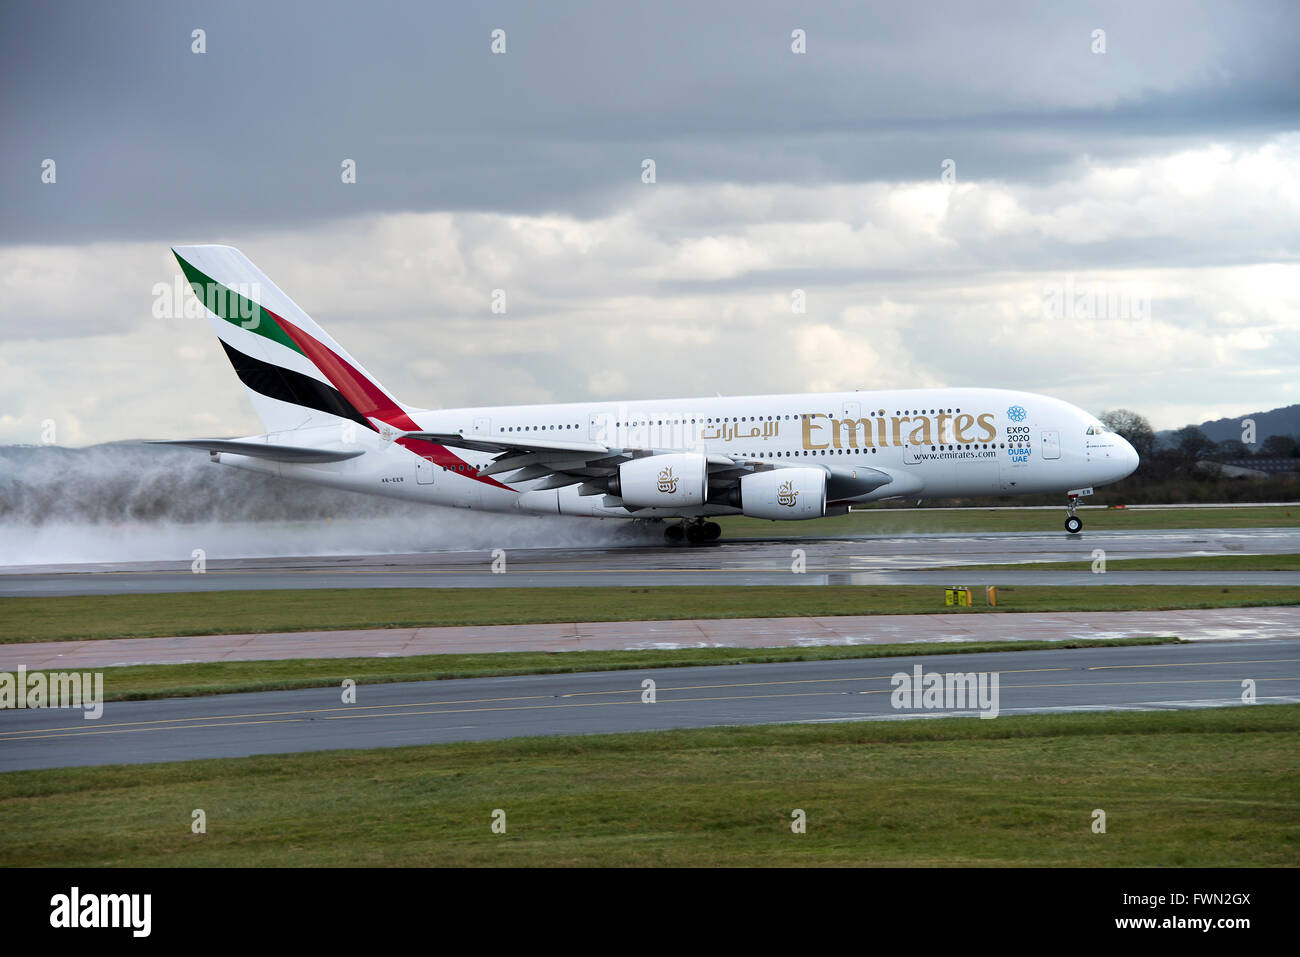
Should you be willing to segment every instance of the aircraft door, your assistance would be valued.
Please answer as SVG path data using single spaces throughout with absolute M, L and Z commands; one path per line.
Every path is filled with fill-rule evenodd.
M 1041 435 L 1041 448 L 1044 460 L 1048 460 L 1059 459 L 1061 455 L 1060 432 L 1054 431 L 1043 431 Z
M 426 485 L 430 485 L 434 484 L 437 467 L 433 461 L 422 456 L 416 458 L 416 476 L 417 484 Z
M 606 412 L 593 412 L 588 415 L 588 436 L 589 440 L 611 446 L 616 445 L 615 438 L 616 427 L 612 413 Z

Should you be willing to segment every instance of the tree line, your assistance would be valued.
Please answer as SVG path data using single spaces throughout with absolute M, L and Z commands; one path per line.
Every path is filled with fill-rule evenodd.
M 1229 460 L 1258 459 L 1294 459 L 1300 472 L 1300 436 L 1271 435 L 1258 444 L 1233 440 L 1214 443 L 1199 427 L 1189 426 L 1171 434 L 1171 441 L 1162 441 L 1146 418 L 1131 410 L 1118 409 L 1103 413 L 1099 418 L 1109 428 L 1126 438 L 1140 454 L 1140 468 L 1120 482 L 1098 488 L 1085 503 L 1099 505 L 1206 503 L 1287 502 L 1300 500 L 1300 481 L 1295 472 L 1271 472 L 1261 476 L 1230 478 L 1212 464 Z M 976 497 L 954 500 L 961 505 L 1062 505 L 1064 497 L 1058 493 L 1028 496 Z M 953 504 L 951 500 L 923 504 Z
M 1300 435 L 1272 435 L 1257 443 L 1247 443 L 1236 439 L 1214 442 L 1196 425 L 1178 429 L 1163 443 L 1145 417 L 1127 408 L 1104 412 L 1099 419 L 1134 445 L 1141 459 L 1139 467 L 1131 476 L 1117 483 L 1099 489 L 1090 502 L 1096 504 L 1119 504 L 1278 501 L 1291 501 L 1300 496 L 1300 481 L 1294 472 L 1268 472 L 1264 476 L 1228 477 L 1214 464 L 1232 460 L 1294 459 L 1300 472 Z M 1249 461 L 1238 461 L 1241 466 L 1250 467 Z

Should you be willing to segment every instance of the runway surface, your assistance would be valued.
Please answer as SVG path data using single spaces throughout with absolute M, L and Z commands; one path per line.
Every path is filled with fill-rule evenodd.
M 1092 562 L 1094 549 L 1104 549 L 1108 563 L 1127 558 L 1300 553 L 1300 528 L 1098 531 L 1071 537 L 1062 532 L 921 535 L 812 539 L 735 540 L 704 548 L 627 547 L 600 549 L 517 549 L 506 552 L 504 573 L 493 573 L 493 555 L 488 551 L 315 557 L 208 560 L 204 574 L 194 574 L 188 553 L 176 562 L 11 567 L 0 570 L 0 596 L 84 595 L 275 589 L 413 587 L 497 587 L 723 585 L 827 585 L 952 584 L 952 573 L 941 569 L 954 565 L 1061 561 Z M 962 573 L 964 584 L 1076 586 L 1156 584 L 1251 585 L 1300 585 L 1300 573 L 1261 571 L 1124 571 L 1112 567 L 1103 575 L 1084 569 L 1061 571 L 1010 570 Z M 803 552 L 806 571 L 793 572 L 797 549 Z
M 1262 640 L 1300 637 L 1300 606 L 1113 612 L 1032 612 L 1008 614 L 945 614 L 662 620 L 433 627 L 36 642 L 0 645 L 0 671 L 14 672 L 20 665 L 32 670 L 92 669 L 131 665 L 311 658 L 402 657 L 414 655 L 599 650 L 665 650 L 720 647 L 757 648 L 931 642 L 964 642 L 1052 640 L 1171 636 L 1193 641 L 1222 640 Z
M 1045 711 L 1187 709 L 1241 704 L 1242 682 L 1252 678 L 1261 704 L 1300 701 L 1300 640 L 1290 640 L 937 656 L 474 679 L 357 686 L 357 705 L 341 705 L 339 688 L 106 704 L 100 720 L 85 720 L 78 711 L 45 709 L 0 711 L 0 771 L 68 766 L 171 761 L 345 748 L 368 748 L 539 735 L 558 735 L 785 722 L 829 722 L 975 713 L 969 708 L 952 711 L 896 710 L 891 703 L 892 675 L 919 666 L 926 672 L 998 672 L 998 711 L 1003 715 Z M 647 678 L 655 683 L 655 703 L 642 701 Z

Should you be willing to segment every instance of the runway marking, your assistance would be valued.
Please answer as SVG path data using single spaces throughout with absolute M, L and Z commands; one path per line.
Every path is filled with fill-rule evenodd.
M 739 688 L 794 684 L 819 683 L 829 683 L 851 681 L 890 680 L 897 671 L 888 675 L 854 676 L 808 679 L 794 679 L 774 681 L 724 683 L 704 685 L 663 687 L 656 686 L 657 691 L 705 690 L 734 687 Z M 1016 674 L 1039 673 L 1057 671 L 1071 671 L 1076 669 L 1061 667 L 1054 668 L 1022 669 L 1000 672 L 1000 674 Z M 558 695 L 560 697 L 575 697 L 579 696 L 624 693 L 621 689 L 606 691 L 576 692 Z M 634 689 L 638 694 L 642 689 L 638 688 Z
M 439 704 L 435 701 L 402 704 L 366 705 L 313 709 L 305 709 L 271 712 L 235 713 L 227 715 L 211 714 L 188 717 L 179 717 L 107 724 L 99 724 L 100 728 L 128 728 L 145 725 L 200 721 L 222 721 L 229 718 L 252 718 L 320 714 L 333 711 L 371 710 L 382 707 L 413 707 Z M 84 727 L 82 724 L 58 728 L 8 731 L 0 731 L 0 739 L 51 731 L 76 730 Z M 451 704 L 552 698 L 556 695 L 547 694 L 498 698 L 468 699 L 462 701 L 447 701 Z M 41 709 L 25 709 L 32 711 Z
M 259 721 L 216 721 L 205 725 L 183 724 L 168 725 L 166 721 L 152 722 L 159 727 L 133 727 L 123 726 L 105 729 L 52 729 L 63 733 L 34 733 L 22 740 L 35 740 L 109 734 L 128 734 L 155 731 L 181 731 L 197 728 L 240 726 L 277 723 L 306 723 L 307 718 L 284 718 Z M 378 714 L 360 714 L 328 715 L 322 720 L 345 720 L 376 717 L 385 718 L 442 714 L 456 714 L 481 712 L 500 713 L 515 711 L 599 707 L 641 704 L 638 696 L 635 700 L 622 701 L 578 702 L 564 704 L 526 705 L 496 708 L 446 708 L 413 712 L 409 711 Z M 798 692 L 781 695 L 723 696 L 708 698 L 671 699 L 677 701 L 744 700 L 754 698 L 770 698 L 839 695 L 841 692 Z
M 347 720 L 353 718 L 382 718 L 479 712 L 502 713 L 517 711 L 604 707 L 626 705 L 638 705 L 648 707 L 638 697 L 632 700 L 620 701 L 581 702 L 528 706 L 516 706 L 501 708 L 439 709 L 427 711 L 385 714 L 343 715 L 328 717 L 324 720 Z M 841 696 L 844 692 L 791 692 L 780 694 L 739 695 L 667 699 L 672 702 L 694 702 L 727 701 L 820 696 Z
M 470 704 L 623 694 L 640 694 L 642 689 L 638 686 L 631 688 L 540 694 L 363 705 L 338 706 L 329 708 L 297 709 L 272 712 L 235 713 L 227 715 L 211 714 L 96 725 L 98 729 L 133 727 L 156 724 L 178 724 L 182 722 L 215 721 L 229 723 L 232 718 L 268 718 L 299 715 L 328 715 L 332 712 L 361 712 L 384 708 L 410 708 L 443 705 Z M 813 683 L 820 684 L 860 681 L 891 680 L 896 672 L 889 674 L 746 682 L 726 682 L 713 684 L 657 687 L 659 693 L 728 688 L 770 687 Z M 1093 671 L 1145 667 L 1182 667 L 1187 666 L 1292 663 L 1300 659 L 1288 658 L 1213 662 L 1176 662 L 1106 666 L 1090 666 L 1082 670 Z M 0 740 L 40 735 L 57 731 L 75 731 L 84 729 L 83 724 L 63 727 L 5 731 L 0 731 Z M 1073 666 L 999 671 L 999 675 L 1039 674 L 1053 672 L 1074 671 Z M 1007 687 L 1046 687 L 1054 685 L 1011 685 Z M 1232 680 L 1238 679 L 1187 679 L 1191 681 Z
M 1079 682 L 1009 685 L 1003 687 L 1016 689 L 1029 688 L 1076 687 L 1111 686 L 1180 684 L 1226 682 L 1240 684 L 1240 678 L 1175 679 L 1142 681 L 1089 682 Z M 1300 676 L 1274 676 L 1256 678 L 1256 682 L 1273 681 L 1300 681 Z M 891 691 L 860 691 L 859 694 L 869 694 L 892 693 Z M 1100 705 L 1104 708 L 1110 706 Z
M 1120 670 L 1128 668 L 1181 667 L 1188 667 L 1210 665 L 1231 665 L 1269 663 L 1293 663 L 1300 660 L 1296 658 L 1279 658 L 1277 659 L 1253 659 L 1218 661 L 1196 662 L 1174 662 L 1120 665 L 1100 666 L 1089 666 L 1083 670 L 1093 671 L 1108 670 Z
M 572 703 L 499 708 L 437 709 L 427 711 L 378 714 L 327 716 L 324 720 L 346 720 L 352 718 L 385 718 L 440 714 L 453 714 L 475 712 L 503 713 L 517 711 L 642 704 L 638 698 L 630 701 L 577 702 Z M 1239 683 L 1237 678 L 1212 678 L 1208 679 L 1179 679 L 1164 681 L 1104 682 L 1054 683 L 1010 686 L 1016 688 L 1035 688 L 1173 684 L 1188 683 Z M 732 695 L 705 697 L 663 699 L 663 703 L 753 700 L 779 698 L 824 696 L 840 696 L 845 692 L 794 692 L 781 694 Z M 1277 678 L 1262 678 L 1257 681 L 1300 681 L 1300 676 Z M 857 694 L 893 694 L 893 688 L 857 692 Z M 1100 704 L 1094 707 L 1104 710 L 1125 705 Z
M 182 725 L 146 728 L 140 727 L 122 727 L 115 730 L 109 729 L 99 729 L 75 730 L 64 733 L 56 733 L 36 734 L 22 740 L 38 740 L 50 738 L 62 738 L 109 734 L 125 734 L 155 731 L 166 731 L 187 730 L 195 728 L 227 727 L 279 723 L 303 723 L 308 719 L 296 718 L 274 720 L 231 722 L 219 721 L 205 725 Z
M 625 692 L 638 695 L 633 700 L 527 705 L 492 708 L 436 708 L 432 710 L 415 712 L 409 711 L 367 714 L 326 715 L 322 720 L 343 720 L 363 718 L 395 718 L 442 714 L 485 713 L 504 713 L 516 711 L 588 708 L 628 705 L 642 705 L 638 689 Z M 283 718 L 263 721 L 214 721 L 210 725 L 169 724 L 165 721 L 151 722 L 161 727 L 137 727 L 123 726 L 101 729 L 66 728 L 66 733 L 48 733 L 34 734 L 22 740 L 36 740 L 110 734 L 128 734 L 153 731 L 183 731 L 189 729 L 281 723 L 304 723 L 307 718 Z M 1210 678 L 1206 679 L 1175 679 L 1156 681 L 1080 682 L 1012 685 L 1013 688 L 1034 688 L 1219 683 L 1239 683 L 1237 678 Z M 823 691 L 776 694 L 735 695 L 666 699 L 663 703 L 758 700 L 799 697 L 841 696 L 852 692 Z M 1134 705 L 1120 702 L 1112 704 L 1076 705 L 1071 707 L 1094 707 L 1100 710 L 1120 710 Z M 1257 682 L 1276 681 L 1300 681 L 1300 676 L 1258 678 Z M 857 694 L 893 694 L 893 688 L 857 692 Z M 904 711 L 899 714 L 914 717 L 915 713 Z M 437 731 L 447 729 L 431 728 L 420 730 Z M 785 723 L 779 719 L 775 723 Z
M 614 694 L 641 693 L 642 689 L 638 686 L 633 688 L 534 695 L 520 695 L 492 698 L 454 699 L 443 701 L 421 701 L 417 702 L 343 706 L 313 709 L 301 709 L 272 712 L 234 713 L 227 715 L 205 715 L 148 720 L 110 724 L 98 724 L 99 729 L 170 723 L 216 720 L 231 718 L 252 718 L 318 714 L 340 711 L 353 712 L 372 710 L 379 708 L 409 708 L 448 704 L 463 704 L 529 700 Z M 814 679 L 793 679 L 780 681 L 725 683 L 708 685 L 663 687 L 656 690 L 667 692 L 691 690 L 705 690 L 733 687 L 750 687 L 849 681 L 887 680 L 893 675 L 872 675 Z M 0 731 L 0 739 L 65 730 L 74 731 L 84 727 L 82 724 L 65 727 L 7 731 Z M 1047 668 L 1002 672 L 1008 674 L 1074 670 L 1070 668 Z

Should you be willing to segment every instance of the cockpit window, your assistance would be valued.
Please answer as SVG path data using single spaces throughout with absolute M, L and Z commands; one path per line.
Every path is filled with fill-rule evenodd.
M 1098 435 L 1107 433 L 1108 431 L 1103 425 L 1092 425 L 1086 431 L 1085 435 Z

